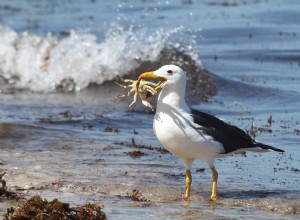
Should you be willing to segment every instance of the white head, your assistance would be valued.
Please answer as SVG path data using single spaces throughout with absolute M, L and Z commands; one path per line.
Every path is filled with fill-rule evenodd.
M 140 75 L 139 80 L 143 79 L 144 78 L 159 78 L 163 83 L 161 87 L 172 86 L 184 86 L 185 88 L 186 79 L 186 75 L 184 71 L 179 67 L 175 65 L 165 65 L 158 69 L 158 70 L 150 72 L 147 72 Z

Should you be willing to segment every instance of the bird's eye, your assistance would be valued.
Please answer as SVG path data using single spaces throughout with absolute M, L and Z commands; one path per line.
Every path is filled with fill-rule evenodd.
M 173 75 L 173 71 L 171 70 L 169 70 L 167 71 L 168 75 Z

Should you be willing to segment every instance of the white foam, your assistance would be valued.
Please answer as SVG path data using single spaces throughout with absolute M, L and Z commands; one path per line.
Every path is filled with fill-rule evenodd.
M 101 84 L 108 80 L 112 80 L 117 74 L 122 75 L 129 73 L 143 62 L 157 60 L 162 49 L 166 47 L 168 41 L 175 33 L 179 33 L 183 28 L 176 28 L 168 31 L 159 29 L 150 35 L 146 29 L 140 29 L 135 32 L 133 27 L 126 30 L 117 25 L 113 25 L 105 34 L 103 42 L 97 42 L 97 37 L 93 34 L 74 30 L 70 31 L 70 36 L 64 38 L 60 40 L 50 34 L 44 37 L 31 33 L 24 32 L 20 34 L 9 28 L 0 26 L 0 75 L 3 79 L 2 81 L 14 88 L 21 89 L 28 89 L 32 91 L 53 92 L 61 85 L 66 90 L 75 91 L 79 91 L 92 83 Z

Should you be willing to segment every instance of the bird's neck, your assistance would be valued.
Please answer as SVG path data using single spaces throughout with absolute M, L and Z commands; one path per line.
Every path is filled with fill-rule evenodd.
M 163 88 L 158 98 L 158 105 L 157 107 L 159 110 L 160 106 L 161 105 L 169 105 L 176 108 L 187 108 L 187 105 L 185 99 L 185 88 L 186 88 L 185 84 L 181 84 L 177 85 L 167 86 Z

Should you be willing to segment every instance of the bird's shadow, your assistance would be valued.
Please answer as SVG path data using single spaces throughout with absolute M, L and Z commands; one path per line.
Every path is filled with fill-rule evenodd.
M 185 118 L 182 113 L 175 108 L 168 104 L 164 103 L 160 104 L 163 106 L 164 106 L 164 111 L 173 119 L 174 123 L 178 125 L 178 126 L 187 137 L 188 135 L 187 133 L 186 135 L 185 126 L 186 125 L 188 125 L 196 130 L 199 134 L 200 135 L 204 138 L 206 137 L 200 131 L 200 130 L 195 127 L 192 122 Z M 160 121 L 161 120 L 159 116 L 160 115 L 156 115 L 156 120 Z

